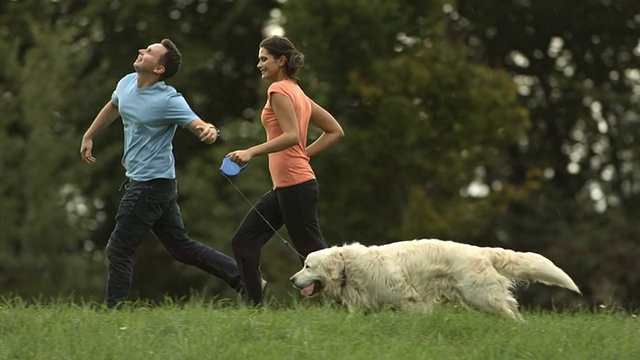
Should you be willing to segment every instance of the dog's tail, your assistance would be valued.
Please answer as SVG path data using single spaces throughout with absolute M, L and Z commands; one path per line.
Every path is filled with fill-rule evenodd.
M 577 293 L 582 294 L 578 287 L 570 277 L 550 260 L 541 255 L 530 252 L 518 252 L 506 249 L 492 248 L 485 249 L 487 257 L 491 260 L 494 267 L 500 274 L 512 280 L 519 281 L 536 281 L 548 285 L 553 285 L 569 289 Z

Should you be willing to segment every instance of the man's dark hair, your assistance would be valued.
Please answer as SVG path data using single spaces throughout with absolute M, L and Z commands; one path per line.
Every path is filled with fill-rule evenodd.
M 160 42 L 167 50 L 167 51 L 160 60 L 160 64 L 165 67 L 165 72 L 160 76 L 160 80 L 168 79 L 174 76 L 179 70 L 181 66 L 182 56 L 180 52 L 174 43 L 169 39 L 164 39 Z

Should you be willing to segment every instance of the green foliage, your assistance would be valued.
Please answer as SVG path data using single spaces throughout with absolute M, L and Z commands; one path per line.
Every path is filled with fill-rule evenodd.
M 368 243 L 429 236 L 468 237 L 483 235 L 491 218 L 504 211 L 511 195 L 506 190 L 514 187 L 524 189 L 523 185 L 508 184 L 508 171 L 503 170 L 508 147 L 514 145 L 523 136 L 528 125 L 527 113 L 517 102 L 517 91 L 506 73 L 468 62 L 463 48 L 443 42 L 441 2 L 379 2 L 380 8 L 349 2 L 330 1 L 322 4 L 323 10 L 293 2 L 285 4 L 286 32 L 292 39 L 300 39 L 313 73 L 311 94 L 318 87 L 327 105 L 346 128 L 346 137 L 331 153 L 332 159 L 321 155 L 314 163 L 330 207 L 322 206 L 326 235 L 331 242 L 358 241 Z M 494 187 L 489 196 L 475 198 L 464 192 L 474 182 Z M 326 81 L 341 85 L 328 88 L 313 85 Z
M 202 119 L 221 125 L 233 118 L 254 118 L 246 109 L 255 103 L 258 93 L 252 89 L 259 78 L 254 66 L 244 60 L 248 53 L 254 54 L 262 37 L 261 28 L 271 4 L 267 1 L 252 7 L 249 3 L 220 1 L 207 3 L 156 0 L 129 2 L 86 3 L 65 0 L 61 1 L 13 1 L 0 3 L 0 48 L 4 53 L 0 76 L 0 163 L 3 180 L 0 184 L 0 279 L 0 292 L 17 291 L 24 295 L 52 294 L 72 292 L 97 297 L 101 297 L 106 277 L 103 250 L 111 230 L 120 195 L 117 190 L 125 175 L 119 161 L 122 155 L 122 130 L 117 122 L 94 140 L 94 153 L 99 161 L 92 167 L 80 162 L 78 153 L 81 136 L 110 96 L 119 78 L 131 70 L 137 50 L 164 37 L 174 39 L 185 58 L 182 71 L 171 83 L 183 92 Z M 189 159 L 207 150 L 193 136 L 185 131 L 180 133 L 174 144 L 180 174 L 188 178 Z M 155 273 L 142 273 L 135 281 L 164 288 L 162 283 L 147 280 L 163 278 L 144 252 L 136 259 L 136 267 L 155 269 Z M 206 169 L 213 174 L 216 166 L 206 165 Z M 158 254 L 157 249 L 150 247 L 149 252 Z M 188 209 L 189 201 L 182 203 Z
M 608 2 L 594 0 L 580 1 L 489 1 L 481 2 L 461 0 L 456 10 L 449 13 L 452 37 L 468 45 L 470 57 L 493 67 L 510 71 L 518 85 L 521 103 L 527 107 L 531 116 L 532 125 L 520 145 L 511 149 L 509 159 L 513 182 L 518 183 L 535 173 L 542 181 L 536 191 L 509 204 L 508 215 L 495 219 L 495 230 L 502 234 L 503 241 L 534 251 L 545 252 L 578 275 L 577 283 L 598 302 L 615 300 L 626 305 L 638 302 L 633 290 L 640 288 L 637 277 L 628 275 L 640 272 L 637 249 L 638 182 L 639 178 L 637 137 L 640 129 L 637 115 L 640 56 L 638 41 L 640 7 L 638 1 L 628 0 Z
M 638 47 L 638 1 L 457 1 L 362 0 L 292 1 L 194 1 L 160 0 L 93 2 L 89 1 L 0 1 L 0 162 L 0 293 L 16 292 L 28 296 L 74 293 L 100 299 L 106 278 L 103 250 L 112 228 L 124 176 L 122 166 L 122 128 L 117 122 L 95 139 L 94 152 L 99 162 L 88 167 L 77 157 L 81 136 L 110 95 L 118 79 L 131 70 L 137 50 L 166 36 L 176 41 L 184 56 L 182 71 L 169 82 L 187 97 L 197 114 L 223 128 L 222 140 L 212 146 L 203 145 L 186 130 L 178 130 L 174 143 L 180 190 L 180 203 L 189 233 L 196 239 L 230 254 L 230 237 L 252 203 L 271 187 L 265 158 L 256 159 L 233 181 L 250 203 L 216 170 L 226 152 L 262 142 L 265 134 L 258 120 L 266 85 L 255 70 L 257 47 L 268 24 L 277 23 L 307 56 L 301 84 L 309 96 L 332 112 L 346 129 L 346 137 L 311 162 L 321 184 L 320 213 L 323 233 L 330 244 L 353 241 L 380 243 L 416 237 L 437 237 L 544 253 L 573 276 L 584 291 L 588 303 L 614 302 L 633 307 L 640 285 L 637 244 L 638 186 L 637 112 L 640 58 Z M 223 298 L 236 295 L 217 279 L 173 261 L 151 235 L 136 254 L 133 298 L 157 299 L 165 292 L 188 299 L 192 288 L 207 289 Z M 264 248 L 262 269 L 276 298 L 285 302 L 291 286 L 286 280 L 299 266 L 298 260 L 276 237 Z M 547 306 L 548 288 L 521 300 Z M 310 128 L 311 142 L 321 131 Z
M 16 289 L 28 284 L 25 294 L 37 294 L 42 292 L 73 291 L 84 286 L 74 283 L 87 284 L 92 282 L 83 276 L 92 272 L 88 270 L 78 274 L 75 267 L 70 274 L 66 274 L 66 265 L 87 263 L 76 252 L 89 234 L 90 226 L 82 222 L 92 218 L 79 207 L 79 188 L 76 184 L 79 173 L 77 125 L 74 121 L 83 115 L 85 93 L 95 79 L 81 72 L 91 59 L 77 47 L 73 40 L 78 31 L 60 24 L 39 21 L 36 14 L 12 17 L 10 21 L 22 20 L 25 33 L 13 33 L 14 27 L 9 27 L 8 41 L 2 43 L 7 49 L 6 63 L 2 71 L 0 91 L 3 95 L 0 106 L 3 116 L 0 141 L 6 149 L 0 156 L 4 178 L 0 189 L 6 200 L 0 206 L 2 218 L 2 242 L 0 254 L 2 288 Z

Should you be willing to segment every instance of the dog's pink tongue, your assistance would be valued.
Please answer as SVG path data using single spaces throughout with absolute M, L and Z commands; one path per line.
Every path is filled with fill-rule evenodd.
M 314 290 L 315 284 L 316 283 L 312 283 L 312 284 L 302 289 L 301 290 L 300 292 L 303 296 L 307 297 L 312 295 Z

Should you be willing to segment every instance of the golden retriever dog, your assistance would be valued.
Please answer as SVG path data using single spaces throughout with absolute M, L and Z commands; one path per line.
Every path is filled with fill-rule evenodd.
M 499 248 L 490 248 L 434 239 L 408 240 L 380 246 L 365 246 L 357 243 L 323 249 L 308 255 L 301 270 L 294 274 L 290 279 L 303 296 L 309 297 L 322 293 L 328 298 L 344 305 L 351 311 L 361 308 L 370 311 L 378 311 L 386 306 L 402 310 L 426 312 L 430 310 L 432 305 L 442 299 L 458 301 L 484 311 L 516 320 L 522 320 L 518 307 L 518 303 L 511 291 L 518 283 L 533 281 L 565 288 L 581 294 L 579 289 L 570 277 L 550 260 L 536 253 L 515 251 Z

